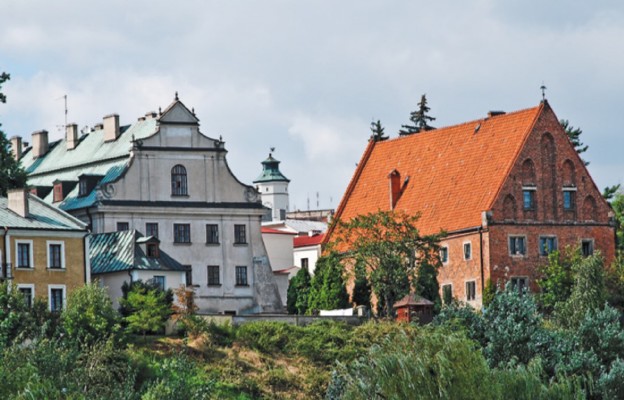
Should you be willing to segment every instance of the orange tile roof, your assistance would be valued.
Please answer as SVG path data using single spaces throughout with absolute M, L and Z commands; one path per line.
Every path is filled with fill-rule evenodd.
M 401 185 L 409 175 L 409 179 L 394 208 L 413 214 L 420 211 L 421 215 L 418 226 L 422 234 L 429 234 L 444 230 L 448 232 L 481 226 L 481 212 L 490 209 L 501 187 L 543 108 L 542 104 L 537 107 L 473 121 L 457 125 L 374 143 L 369 143 L 338 208 L 336 218 L 347 220 L 357 215 L 390 209 L 389 174 L 396 169 L 401 175 Z

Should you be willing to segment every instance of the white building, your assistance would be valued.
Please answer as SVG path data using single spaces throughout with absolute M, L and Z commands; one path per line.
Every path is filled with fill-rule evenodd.
M 79 136 L 76 124 L 68 125 L 65 139 L 49 144 L 46 130 L 33 133 L 32 146 L 22 151 L 21 139 L 12 140 L 13 149 L 28 173 L 33 193 L 86 222 L 94 233 L 100 233 L 133 229 L 160 240 L 160 247 L 181 264 L 190 267 L 184 283 L 194 286 L 197 304 L 202 312 L 221 313 L 280 312 L 282 305 L 262 238 L 260 221 L 265 212 L 254 187 L 243 184 L 231 173 L 226 161 L 226 151 L 222 140 L 207 137 L 200 132 L 198 118 L 176 96 L 175 101 L 161 113 L 150 112 L 130 126 L 120 126 L 118 114 L 107 116 L 88 133 Z
M 262 162 L 263 170 L 260 176 L 253 182 L 256 186 L 257 191 L 260 193 L 262 204 L 271 210 L 270 217 L 266 214 L 265 221 L 282 221 L 286 219 L 286 214 L 289 208 L 289 202 L 288 185 L 290 181 L 283 175 L 279 169 L 280 161 L 276 160 L 270 153 L 267 159 Z
M 325 234 L 314 234 L 312 235 L 303 235 L 294 238 L 294 265 L 299 269 L 303 268 L 307 269 L 310 274 L 314 274 L 318 258 L 322 255 L 322 250 L 321 245 Z

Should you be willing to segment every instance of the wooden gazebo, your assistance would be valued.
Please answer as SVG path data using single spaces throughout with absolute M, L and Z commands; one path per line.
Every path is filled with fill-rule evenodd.
M 412 293 L 406 296 L 394 304 L 393 307 L 395 309 L 397 321 L 412 322 L 417 322 L 423 324 L 431 322 L 433 318 L 434 303 L 422 297 Z

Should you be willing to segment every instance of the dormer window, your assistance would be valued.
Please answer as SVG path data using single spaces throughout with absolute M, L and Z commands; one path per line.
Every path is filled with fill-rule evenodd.
M 86 180 L 80 180 L 79 183 L 79 197 L 82 197 L 87 195 L 87 184 Z
M 147 257 L 152 258 L 158 258 L 159 256 L 159 248 L 158 243 L 148 243 L 146 247 L 147 251 L 146 250 L 147 256 Z
M 172 168 L 171 173 L 171 180 L 172 196 L 188 196 L 187 174 L 185 167 L 181 165 L 177 165 Z

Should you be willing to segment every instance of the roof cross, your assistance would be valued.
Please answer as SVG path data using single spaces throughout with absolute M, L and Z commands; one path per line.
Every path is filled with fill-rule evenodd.
M 545 99 L 545 91 L 547 88 L 544 84 L 543 82 L 542 85 L 540 88 L 542 92 L 542 95 L 544 101 Z

